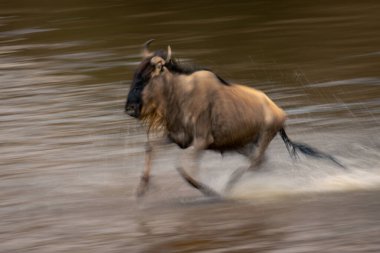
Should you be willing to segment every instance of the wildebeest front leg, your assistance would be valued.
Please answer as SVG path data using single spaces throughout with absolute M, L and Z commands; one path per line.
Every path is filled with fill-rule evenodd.
M 187 161 L 185 162 L 190 162 L 190 169 L 191 173 L 190 175 L 182 168 L 184 167 L 178 167 L 177 169 L 180 174 L 185 180 L 187 182 L 192 186 L 200 191 L 204 194 L 208 196 L 220 196 L 219 194 L 206 185 L 196 180 L 195 180 L 193 176 L 198 174 L 199 168 L 199 161 L 201 157 L 201 156 L 204 151 L 196 148 L 187 156 Z
M 164 137 L 151 141 L 149 137 L 149 132 L 148 134 L 148 140 L 146 144 L 145 153 L 145 163 L 144 167 L 143 174 L 141 177 L 139 185 L 136 192 L 137 197 L 144 195 L 148 188 L 149 183 L 150 179 L 150 175 L 152 164 L 153 159 L 155 155 L 157 148 L 168 144 L 171 142 L 166 138 L 168 137 Z
M 244 167 L 239 167 L 241 168 L 236 169 L 231 175 L 227 182 L 226 186 L 224 190 L 226 192 L 230 191 L 231 189 L 235 184 L 243 175 L 244 173 L 248 171 L 248 168 Z
M 148 141 L 146 145 L 145 156 L 145 163 L 144 167 L 143 174 L 141 177 L 139 185 L 137 189 L 136 194 L 138 197 L 143 196 L 146 191 L 147 190 L 150 177 L 151 168 L 152 164 L 153 148 L 151 143 L 149 142 Z

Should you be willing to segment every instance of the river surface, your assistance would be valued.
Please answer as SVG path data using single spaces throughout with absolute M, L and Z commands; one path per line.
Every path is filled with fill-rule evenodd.
M 29 252 L 213 252 L 277 252 L 281 253 L 318 252 L 380 252 L 380 1 L 301 1 L 145 1 L 85 1 L 0 0 L 0 253 Z M 227 80 L 252 86 L 264 91 L 288 113 L 287 132 L 292 139 L 308 143 L 333 155 L 349 168 L 345 172 L 327 161 L 302 157 L 297 161 L 291 160 L 280 138 L 275 138 L 268 149 L 266 160 L 259 171 L 246 174 L 223 200 L 208 199 L 184 183 L 175 169 L 183 152 L 172 145 L 160 151 L 154 163 L 152 184 L 145 197 L 136 200 L 134 193 L 144 164 L 145 129 L 140 123 L 124 114 L 124 104 L 134 70 L 139 62 L 141 44 L 152 38 L 157 39 L 152 45 L 153 49 L 166 48 L 169 43 L 175 56 L 185 63 L 208 67 Z M 222 156 L 209 152 L 202 158 L 200 180 L 222 193 L 230 174 L 240 166 L 247 166 L 247 161 L 237 155 Z

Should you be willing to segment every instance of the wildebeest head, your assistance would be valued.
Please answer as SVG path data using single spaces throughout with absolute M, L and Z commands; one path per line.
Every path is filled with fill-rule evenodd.
M 127 99 L 125 107 L 125 112 L 129 115 L 136 118 L 140 118 L 141 111 L 143 106 L 142 93 L 144 89 L 150 82 L 154 78 L 160 75 L 163 71 L 165 64 L 169 62 L 171 57 L 171 50 L 169 45 L 167 53 L 163 50 L 158 50 L 154 52 L 149 52 L 148 47 L 153 40 L 148 40 L 143 46 L 143 56 L 144 58 L 135 71 L 132 83 Z

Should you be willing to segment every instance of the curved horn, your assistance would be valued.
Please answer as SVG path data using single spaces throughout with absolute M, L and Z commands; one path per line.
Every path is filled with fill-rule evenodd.
M 169 44 L 167 51 L 167 57 L 165 61 L 165 62 L 169 62 L 171 59 L 171 57 L 172 53 L 171 48 Z
M 149 40 L 143 44 L 142 54 L 144 58 L 146 58 L 153 55 L 153 53 L 149 52 L 148 46 L 155 40 L 153 39 L 151 39 Z

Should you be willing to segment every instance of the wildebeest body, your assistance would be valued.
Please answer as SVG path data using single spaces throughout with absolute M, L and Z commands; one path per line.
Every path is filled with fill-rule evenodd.
M 265 151 L 273 138 L 279 132 L 287 147 L 289 152 L 294 155 L 297 150 L 311 156 L 329 159 L 341 166 L 334 158 L 307 145 L 293 142 L 287 136 L 284 130 L 284 125 L 286 118 L 284 111 L 280 108 L 266 95 L 260 91 L 243 85 L 228 83 L 211 71 L 203 69 L 191 70 L 184 68 L 171 58 L 171 50 L 169 46 L 167 53 L 161 50 L 154 53 L 145 52 L 146 56 L 136 71 L 131 89 L 128 95 L 126 106 L 126 112 L 130 115 L 139 119 L 146 123 L 149 129 L 162 130 L 169 139 L 183 149 L 193 146 L 191 156 L 194 161 L 198 159 L 203 150 L 210 149 L 222 152 L 231 150 L 239 152 L 247 156 L 251 163 L 250 168 L 257 168 L 261 162 Z M 146 161 L 143 178 L 140 185 L 139 194 L 144 192 L 149 178 L 152 156 L 152 145 L 148 142 Z M 214 192 L 188 175 L 184 170 L 180 169 L 180 173 L 189 183 L 207 194 Z M 193 174 L 198 170 L 197 163 L 190 166 Z
M 241 148 L 258 138 L 259 133 L 266 128 L 272 128 L 276 132 L 281 128 L 285 118 L 285 113 L 270 100 L 265 94 L 260 91 L 237 84 L 223 85 L 213 73 L 208 71 L 198 71 L 188 75 L 180 75 L 168 73 L 164 76 L 152 82 L 143 92 L 143 99 L 146 103 L 141 115 L 155 128 L 155 124 L 164 125 L 170 139 L 183 148 L 190 146 L 195 137 L 207 140 L 205 149 L 222 150 L 231 150 Z M 155 117 L 151 117 L 152 111 L 156 111 L 160 116 L 159 120 Z

